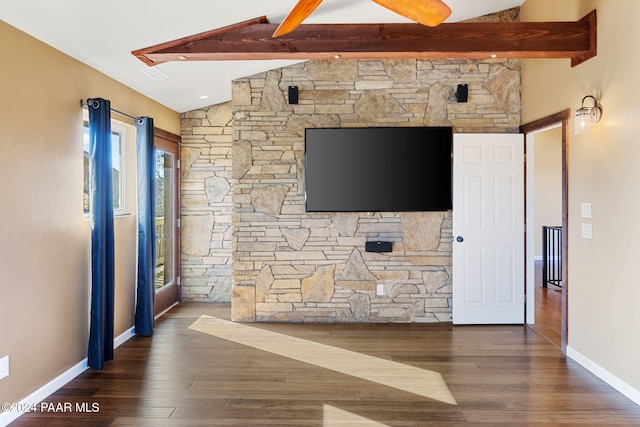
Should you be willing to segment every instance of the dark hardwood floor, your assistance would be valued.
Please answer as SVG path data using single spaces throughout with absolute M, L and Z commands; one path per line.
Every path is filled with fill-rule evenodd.
M 389 374 L 384 384 L 241 344 L 189 328 L 203 315 L 229 319 L 229 304 L 183 303 L 157 321 L 154 338 L 133 337 L 116 350 L 116 359 L 100 372 L 90 369 L 45 400 L 50 404 L 72 404 L 75 411 L 64 413 L 27 413 L 13 423 L 11 427 L 26 426 L 362 426 L 560 425 L 571 426 L 640 425 L 640 408 L 577 364 L 561 355 L 560 349 L 526 326 L 453 326 L 449 324 L 248 324 L 240 326 L 246 340 L 253 332 L 288 338 L 292 347 L 308 345 L 311 351 L 346 352 L 342 361 L 346 366 L 365 354 L 369 365 L 375 357 Z M 411 393 L 393 385 L 395 367 L 438 372 L 458 404 L 453 404 Z M 90 413 L 75 410 L 77 403 L 99 411 Z

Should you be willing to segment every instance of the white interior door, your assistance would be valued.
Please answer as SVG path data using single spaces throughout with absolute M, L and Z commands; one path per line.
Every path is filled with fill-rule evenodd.
M 453 323 L 458 324 L 524 324 L 524 235 L 524 136 L 520 134 L 454 134 L 453 244 Z

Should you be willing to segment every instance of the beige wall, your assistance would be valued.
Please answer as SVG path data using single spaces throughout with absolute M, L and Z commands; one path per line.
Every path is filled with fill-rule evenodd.
M 523 60 L 523 124 L 570 107 L 574 113 L 584 95 L 601 95 L 605 116 L 589 135 L 569 135 L 569 165 L 569 347 L 636 389 L 640 391 L 640 341 L 637 337 L 640 326 L 640 290 L 637 267 L 640 250 L 640 222 L 637 217 L 640 206 L 640 169 L 637 165 L 640 153 L 636 123 L 640 114 L 640 82 L 636 73 L 640 66 L 640 57 L 636 54 L 640 31 L 637 20 L 640 15 L 640 2 L 625 0 L 528 0 L 522 5 L 522 21 L 577 20 L 596 8 L 598 13 L 598 56 L 572 69 L 568 60 Z M 593 220 L 580 219 L 580 205 L 583 201 L 592 203 Z M 592 223 L 594 240 L 581 239 L 581 222 Z
M 534 189 L 535 239 L 535 257 L 542 257 L 542 226 L 562 226 L 562 131 L 561 126 L 535 134 L 533 158 L 534 172 Z M 532 155 L 528 153 L 528 160 Z
M 82 180 L 83 172 L 81 99 L 100 97 L 111 99 L 113 107 L 133 115 L 148 115 L 154 117 L 157 127 L 179 135 L 180 115 L 154 102 L 0 21 L 0 52 L 2 59 L 0 86 L 0 180 L 3 184 L 0 199 L 0 356 L 10 355 L 10 375 L 0 381 L 0 402 L 18 402 L 85 358 L 88 334 L 89 298 L 89 226 L 82 213 Z M 117 306 L 116 335 L 131 327 L 133 297 L 131 293 L 134 270 L 135 215 L 116 219 L 117 269 Z

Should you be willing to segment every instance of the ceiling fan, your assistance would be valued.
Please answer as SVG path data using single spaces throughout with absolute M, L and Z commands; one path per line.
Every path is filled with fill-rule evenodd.
M 451 9 L 441 0 L 372 0 L 380 5 L 398 14 L 406 17 L 423 25 L 433 27 L 442 23 L 451 13 Z M 323 0 L 299 0 L 296 5 L 273 33 L 273 37 L 277 37 L 289 33 L 299 26 L 320 4 Z

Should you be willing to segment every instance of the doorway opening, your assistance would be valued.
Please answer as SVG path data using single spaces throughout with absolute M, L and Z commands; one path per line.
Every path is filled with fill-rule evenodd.
M 526 262 L 526 322 L 538 333 L 559 346 L 565 354 L 568 340 L 567 315 L 568 309 L 568 241 L 567 237 L 568 223 L 568 126 L 571 111 L 567 109 L 561 112 L 521 126 L 521 132 L 525 134 L 526 168 Z M 550 284 L 546 289 L 542 287 L 542 226 L 559 227 L 561 231 L 558 248 L 563 257 L 553 259 L 562 275 L 560 285 Z M 559 155 L 560 171 L 550 171 L 539 167 L 541 162 L 547 165 L 555 160 L 546 157 Z M 549 172 L 553 182 L 545 182 L 542 175 Z M 536 185 L 544 187 L 547 193 L 536 191 Z M 553 224 L 542 224 L 542 222 L 557 222 Z M 553 152 L 554 143 L 557 151 Z

